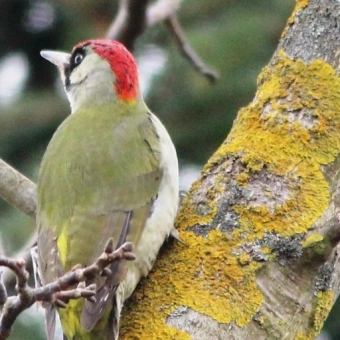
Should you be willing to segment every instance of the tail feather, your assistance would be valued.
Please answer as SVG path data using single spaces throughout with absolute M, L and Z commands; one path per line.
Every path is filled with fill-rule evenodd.
M 55 306 L 51 303 L 46 303 L 46 301 L 43 305 L 45 309 L 45 326 L 46 330 L 47 340 L 54 340 L 55 336 L 56 318 L 56 310 Z
M 42 282 L 41 277 L 39 270 L 38 253 L 38 247 L 36 246 L 37 247 L 32 247 L 30 250 L 31 260 L 32 258 L 33 272 L 35 284 L 35 288 L 39 288 L 43 286 Z
M 51 303 L 47 302 L 43 302 L 42 305 L 44 307 L 45 311 L 45 325 L 47 337 L 47 340 L 54 340 L 55 335 L 56 319 L 56 310 L 55 306 Z M 38 248 L 37 246 L 33 248 L 30 250 L 32 260 L 34 277 L 35 281 L 35 287 L 38 288 L 42 287 L 43 283 L 42 283 L 38 259 Z
M 116 294 L 113 298 L 112 305 L 112 309 L 109 317 L 108 324 L 108 335 L 107 339 L 110 340 L 118 340 L 119 334 L 119 321 L 120 317 L 121 305 L 119 302 L 117 295 Z
M 83 328 L 87 331 L 91 331 L 94 327 L 98 321 L 103 315 L 107 307 L 114 297 L 115 292 L 118 286 L 112 287 L 106 284 L 96 293 L 96 298 L 98 302 L 92 303 L 94 302 L 86 301 L 81 316 L 81 324 Z

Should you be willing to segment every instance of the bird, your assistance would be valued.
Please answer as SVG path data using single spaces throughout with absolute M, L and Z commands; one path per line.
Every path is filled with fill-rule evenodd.
M 53 282 L 79 264 L 83 267 L 91 265 L 102 252 L 108 240 L 112 238 L 116 248 L 126 241 L 133 242 L 136 257 L 134 261 L 120 260 L 118 264 L 112 264 L 108 276 L 100 276 L 93 280 L 96 285 L 95 302 L 80 299 L 70 300 L 64 309 L 52 303 L 45 303 L 45 321 L 48 340 L 54 339 L 56 319 L 59 314 L 65 340 L 117 340 L 119 336 L 119 321 L 124 302 L 133 292 L 140 279 L 149 273 L 162 245 L 173 229 L 179 202 L 178 161 L 174 145 L 165 127 L 145 104 L 140 88 L 137 64 L 132 54 L 119 42 L 113 40 L 93 39 L 77 43 L 71 53 L 43 50 L 41 56 L 57 66 L 71 107 L 71 113 L 59 126 L 48 144 L 40 165 L 37 186 L 37 206 L 38 252 L 37 256 L 38 274 L 42 285 Z

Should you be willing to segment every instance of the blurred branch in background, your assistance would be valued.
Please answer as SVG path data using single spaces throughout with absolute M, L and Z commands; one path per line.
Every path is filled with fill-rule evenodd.
M 218 78 L 217 72 L 206 66 L 189 44 L 177 19 L 176 13 L 180 5 L 181 0 L 160 0 L 150 5 L 148 0 L 142 0 L 138 1 L 130 0 L 120 0 L 118 13 L 107 33 L 106 38 L 122 42 L 128 49 L 133 50 L 135 40 L 143 33 L 145 29 L 161 21 L 164 21 L 175 40 L 181 54 L 188 59 L 191 65 L 211 82 L 215 82 Z
M 181 0 L 158 0 L 151 4 L 149 0 L 142 0 L 138 1 L 130 0 L 119 0 L 119 9 L 115 19 L 111 25 L 106 36 L 107 39 L 118 40 L 126 45 L 130 49 L 132 49 L 136 39 L 147 27 L 151 27 L 157 23 L 165 20 L 176 12 L 179 8 Z
M 176 15 L 172 14 L 166 21 L 167 26 L 172 34 L 179 49 L 179 50 L 184 57 L 188 59 L 190 63 L 197 71 L 203 75 L 212 83 L 218 80 L 219 77 L 217 72 L 213 70 L 204 63 L 195 52 L 189 44 L 179 23 Z
M 117 40 L 123 43 L 129 50 L 133 50 L 134 43 L 138 36 L 142 34 L 146 27 L 146 11 L 148 6 L 149 0 L 142 0 L 138 1 L 132 0 L 119 0 L 119 11 L 108 32 L 106 38 L 113 40 Z

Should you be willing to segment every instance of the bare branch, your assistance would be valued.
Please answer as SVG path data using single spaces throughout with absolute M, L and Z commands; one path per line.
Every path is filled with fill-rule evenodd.
M 203 75 L 211 82 L 215 82 L 218 78 L 218 73 L 204 63 L 190 46 L 177 19 L 175 14 L 179 7 L 181 0 L 172 1 L 166 0 L 161 0 L 157 1 L 153 4 L 148 6 L 149 0 L 143 0 L 138 1 L 130 0 L 120 0 L 119 11 L 106 36 L 108 39 L 117 40 L 123 43 L 130 50 L 132 50 L 137 37 L 142 34 L 146 27 L 149 27 L 161 21 L 165 21 L 176 42 L 181 53 L 190 63 L 195 69 Z
M 143 33 L 146 28 L 154 25 L 159 22 L 163 21 L 178 10 L 181 0 L 159 0 L 150 5 L 148 0 L 142 0 L 138 1 L 130 0 L 120 0 L 118 13 L 111 25 L 106 36 L 106 39 L 117 40 L 123 43 L 130 50 L 132 50 L 136 39 Z
M 2 273 L 0 273 L 0 306 L 1 310 L 7 299 L 7 291 L 5 285 L 3 284 L 2 277 Z
M 36 185 L 31 181 L 8 164 L 1 159 L 0 160 L 0 196 L 12 205 L 33 219 L 36 217 Z M 15 258 L 24 258 L 31 268 L 31 258 L 28 249 L 36 243 L 37 239 L 37 234 L 35 233 L 28 242 L 18 254 Z M 14 282 L 15 278 L 12 271 L 6 267 L 2 276 L 2 280 L 8 288 Z
M 133 0 L 120 0 L 119 5 L 119 10 L 116 18 L 109 29 L 107 35 L 107 39 L 117 40 L 123 43 L 129 50 L 133 50 L 134 43 L 138 36 L 142 34 L 146 27 L 146 13 L 148 2 L 148 0 L 141 0 L 137 1 Z
M 182 0 L 159 0 L 154 3 L 148 7 L 147 14 L 147 27 L 153 26 L 154 25 L 159 22 L 163 21 L 170 17 L 172 15 L 176 13 L 179 8 L 181 1 Z
M 23 175 L 21 174 L 1 159 L 0 160 L 0 196 L 12 205 L 32 218 L 35 219 L 36 209 L 36 185 Z
M 172 14 L 166 21 L 166 23 L 175 40 L 176 43 L 181 53 L 190 63 L 195 69 L 207 78 L 210 82 L 214 83 L 218 78 L 218 73 L 205 64 L 204 63 L 191 47 L 188 42 L 180 25 L 175 14 Z
M 4 266 L 10 269 L 15 273 L 17 282 L 16 288 L 18 295 L 7 297 L 5 286 L 0 281 L 0 299 L 2 312 L 0 322 L 0 340 L 7 339 L 10 335 L 13 324 L 22 311 L 28 308 L 38 301 L 51 302 L 62 308 L 65 307 L 70 299 L 84 298 L 93 302 L 95 301 L 96 285 L 93 284 L 86 286 L 85 282 L 98 276 L 109 273 L 105 268 L 110 264 L 123 259 L 128 260 L 134 260 L 133 245 L 127 242 L 115 251 L 113 247 L 113 241 L 111 238 L 107 243 L 104 251 L 94 263 L 86 268 L 82 268 L 78 265 L 55 281 L 38 288 L 31 288 L 28 284 L 29 274 L 26 268 L 26 263 L 23 259 L 15 260 L 4 257 L 0 257 L 0 266 Z
M 26 263 L 26 269 L 30 272 L 32 272 L 32 261 L 30 253 L 30 249 L 35 246 L 36 246 L 37 242 L 37 232 L 35 232 L 22 248 L 17 252 L 13 255 L 13 258 L 20 259 L 24 259 Z M 9 268 L 5 267 L 4 267 L 1 278 L 5 286 L 11 291 L 11 287 L 14 287 L 16 278 L 15 274 Z

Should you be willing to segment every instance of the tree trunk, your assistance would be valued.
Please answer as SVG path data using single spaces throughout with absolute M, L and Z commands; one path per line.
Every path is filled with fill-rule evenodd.
M 339 293 L 339 258 L 337 245 L 340 238 L 339 208 L 340 98 L 340 79 L 338 75 L 340 40 L 338 22 L 340 18 L 340 2 L 333 0 L 297 0 L 296 7 L 281 38 L 278 48 L 268 66 L 264 68 L 258 79 L 258 90 L 253 101 L 239 112 L 229 136 L 204 167 L 201 177 L 193 186 L 183 203 L 177 223 L 184 245 L 176 242 L 166 246 L 149 277 L 143 281 L 125 308 L 122 319 L 121 339 L 190 339 L 201 340 L 210 339 L 315 339 Z

